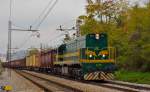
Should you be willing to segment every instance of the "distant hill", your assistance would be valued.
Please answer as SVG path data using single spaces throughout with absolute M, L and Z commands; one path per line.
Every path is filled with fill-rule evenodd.
M 4 54 L 0 53 L 0 57 L 6 57 L 6 54 Z
M 6 54 L 4 54 L 0 53 L 0 59 L 3 61 L 1 62 L 6 62 Z
M 21 51 L 20 51 L 13 53 L 11 58 L 13 58 L 10 60 L 13 60 L 25 58 L 25 57 L 27 53 L 28 52 L 23 50 Z

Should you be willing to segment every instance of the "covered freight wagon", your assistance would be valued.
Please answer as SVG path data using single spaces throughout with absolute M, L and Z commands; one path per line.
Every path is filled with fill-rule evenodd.
M 17 51 L 19 52 L 12 53 L 11 60 L 12 61 L 8 63 L 10 67 L 15 68 L 21 69 L 25 68 L 26 64 L 26 57 L 25 59 L 26 55 L 26 51 Z
M 26 65 L 27 69 L 37 69 L 41 66 L 41 62 L 40 53 L 37 49 L 33 49 L 29 51 L 28 52 L 26 58 Z
M 24 69 L 26 64 L 26 58 L 22 58 L 22 59 L 13 60 L 10 62 L 10 66 L 11 68 Z
M 41 51 L 41 65 L 40 70 L 43 71 L 47 71 L 47 72 L 52 70 L 53 64 L 53 63 L 56 59 L 56 50 L 55 50 L 47 49 L 49 50 L 45 50 Z

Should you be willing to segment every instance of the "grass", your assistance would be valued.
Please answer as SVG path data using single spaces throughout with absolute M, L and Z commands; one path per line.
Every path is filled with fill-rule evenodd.
M 150 72 L 145 72 L 147 73 L 141 72 L 135 72 L 129 71 L 119 70 L 121 71 L 117 71 L 115 74 L 116 77 L 115 77 L 117 80 L 129 82 L 143 84 L 150 84 Z

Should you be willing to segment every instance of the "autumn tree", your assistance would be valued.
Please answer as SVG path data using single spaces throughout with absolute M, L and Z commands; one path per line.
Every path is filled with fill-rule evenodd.
M 123 14 L 125 11 L 126 13 L 127 6 L 127 2 L 124 0 L 87 0 L 87 4 L 86 9 L 87 15 L 85 15 L 79 16 L 79 18 L 82 22 L 81 28 L 79 29 L 81 29 L 81 33 L 84 35 L 85 34 L 91 33 L 106 32 L 113 29 L 113 27 L 120 23 L 119 18 L 119 16 Z
M 130 16 L 129 21 L 127 26 L 128 28 L 129 33 L 127 34 L 129 34 L 128 43 L 129 44 L 128 47 L 127 60 L 125 60 L 131 62 L 129 63 L 128 64 L 132 70 L 135 69 L 133 70 L 145 71 L 149 71 L 150 69 L 150 58 L 147 56 L 150 55 L 150 35 L 149 37 L 150 31 L 150 11 L 149 4 L 144 7 L 140 7 L 137 5 L 136 5 L 131 9 L 129 11 Z
M 119 18 L 121 19 L 119 20 L 123 22 L 123 26 L 121 22 L 120 28 L 122 29 L 118 29 L 115 31 L 108 32 L 111 34 L 110 37 L 112 41 L 111 41 L 112 46 L 115 46 L 117 49 L 117 55 L 118 53 L 117 61 L 119 67 L 129 70 L 136 71 L 149 71 L 150 69 L 150 58 L 147 56 L 150 55 L 150 35 L 149 37 L 150 31 L 150 11 L 149 4 L 148 4 L 143 7 L 138 7 L 140 6 L 136 5 L 133 7 L 132 7 L 127 11 L 128 17 L 125 18 L 128 21 L 124 22 L 124 18 Z M 123 31 L 124 27 L 128 28 L 127 29 L 126 32 Z M 125 23 L 127 24 L 124 24 Z

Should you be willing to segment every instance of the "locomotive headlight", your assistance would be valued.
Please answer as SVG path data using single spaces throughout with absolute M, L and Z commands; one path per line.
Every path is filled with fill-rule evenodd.
M 92 55 L 90 53 L 89 57 L 92 58 Z
M 106 55 L 104 54 L 102 55 L 103 59 Z
M 100 36 L 99 34 L 96 34 L 95 37 L 97 40 L 101 37 Z

